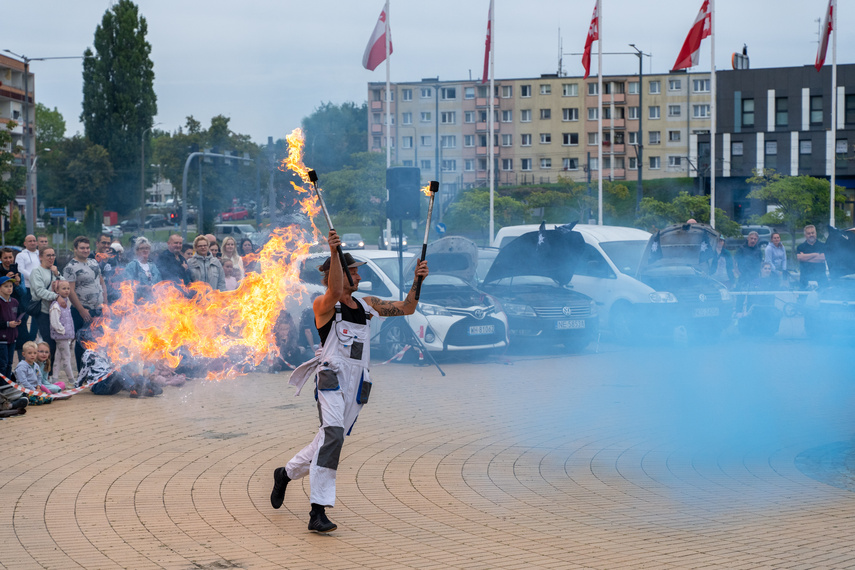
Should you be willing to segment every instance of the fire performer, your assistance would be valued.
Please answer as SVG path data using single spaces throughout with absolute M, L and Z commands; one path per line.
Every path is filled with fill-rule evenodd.
M 409 315 L 415 311 L 418 302 L 415 297 L 416 283 L 428 275 L 427 262 L 422 260 L 417 264 L 413 285 L 404 301 L 390 301 L 371 296 L 354 298 L 360 279 L 357 268 L 365 262 L 358 262 L 348 253 L 344 257 L 354 285 L 347 283 L 338 254 L 340 237 L 331 228 L 328 239 L 330 255 L 319 269 L 324 273 L 323 282 L 328 290 L 313 301 L 315 325 L 319 332 L 322 346 L 319 355 L 300 366 L 292 374 L 290 383 L 298 388 L 297 394 L 310 377 L 315 377 L 315 392 L 321 423 L 319 430 L 312 442 L 296 454 L 285 466 L 275 469 L 271 503 L 275 509 L 281 508 L 288 482 L 309 475 L 311 511 L 308 530 L 327 534 L 338 527 L 326 517 L 325 508 L 334 506 L 336 474 L 345 434 L 349 434 L 363 405 L 368 401 L 371 385 L 368 372 L 370 336 L 369 320 L 373 317 Z

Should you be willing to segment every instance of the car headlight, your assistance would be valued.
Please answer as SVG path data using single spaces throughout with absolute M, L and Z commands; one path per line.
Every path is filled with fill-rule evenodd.
M 533 317 L 537 316 L 533 308 L 529 306 L 524 304 L 508 303 L 503 303 L 504 311 L 509 315 L 518 316 Z
M 407 241 L 408 240 L 404 239 L 403 238 L 402 243 L 405 247 L 407 245 Z
M 364 243 L 365 242 L 361 241 L 358 243 L 358 247 L 364 247 Z
M 721 288 L 723 289 L 720 289 L 721 300 L 724 301 L 730 301 L 731 299 L 731 295 L 729 291 L 725 288 Z
M 424 303 L 420 303 L 418 306 L 419 311 L 423 314 L 427 316 L 449 316 L 453 314 L 445 308 L 438 305 L 428 304 Z
M 652 303 L 676 303 L 677 299 L 672 293 L 668 292 L 661 291 L 657 291 L 649 294 Z
M 593 315 L 597 315 L 598 311 L 596 302 L 592 299 L 590 302 L 590 306 L 591 314 Z

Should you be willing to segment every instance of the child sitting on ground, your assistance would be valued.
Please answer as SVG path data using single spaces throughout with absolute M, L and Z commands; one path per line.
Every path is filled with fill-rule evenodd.
M 65 389 L 65 383 L 61 382 L 53 382 L 51 375 L 50 349 L 47 342 L 42 342 L 37 344 L 37 350 L 36 363 L 39 376 L 41 390 L 48 393 L 57 393 Z
M 75 334 L 71 311 L 71 304 L 69 297 L 72 288 L 68 281 L 59 280 L 54 282 L 52 286 L 58 297 L 51 303 L 49 315 L 50 315 L 51 337 L 56 343 L 56 349 L 54 365 L 57 375 L 61 372 L 66 373 L 66 382 L 73 384 L 75 380 L 72 370 L 71 361 L 72 350 Z
M 35 342 L 31 341 L 26 341 L 22 347 L 22 352 L 23 360 L 19 362 L 15 370 L 16 381 L 19 385 L 29 390 L 37 392 L 41 390 L 40 385 L 40 375 L 37 369 L 36 361 L 37 353 L 37 346 Z M 42 398 L 30 395 L 29 397 L 30 403 L 38 405 L 51 402 L 50 398 Z

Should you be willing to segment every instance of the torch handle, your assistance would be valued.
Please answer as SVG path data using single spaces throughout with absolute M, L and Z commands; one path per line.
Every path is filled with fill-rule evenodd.
M 418 301 L 420 297 L 420 292 L 423 280 L 423 276 L 419 276 L 416 283 L 415 300 Z M 423 243 L 421 256 L 419 261 L 423 261 L 426 256 L 427 243 Z
M 312 184 L 328 225 L 330 231 L 334 230 L 332 222 L 324 201 L 318 188 L 316 180 L 316 173 L 312 178 Z M 340 245 L 337 247 L 337 251 L 343 271 L 350 285 L 353 286 L 354 284 L 353 278 L 349 271 L 343 251 Z M 314 170 L 309 172 L 314 173 Z
M 431 192 L 429 203 L 428 214 L 426 224 L 425 235 L 420 260 L 421 261 L 426 260 L 426 252 L 428 243 L 431 219 L 433 206 L 434 204 L 435 192 Z M 423 280 L 423 276 L 419 276 L 416 283 L 415 300 L 418 301 L 420 297 L 420 292 Z
M 347 278 L 350 285 L 353 286 L 354 282 L 353 283 L 353 278 L 349 271 L 345 257 L 342 249 L 340 245 L 337 248 L 338 256 L 340 260 L 343 271 Z

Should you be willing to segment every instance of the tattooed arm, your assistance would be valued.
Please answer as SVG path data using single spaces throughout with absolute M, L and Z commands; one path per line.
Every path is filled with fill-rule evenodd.
M 363 300 L 383 317 L 409 315 L 414 313 L 418 303 L 415 298 L 416 283 L 419 276 L 427 277 L 428 273 L 428 269 L 426 261 L 420 261 L 417 266 L 413 283 L 406 297 L 403 301 L 394 301 L 384 300 L 374 296 L 366 296 Z

